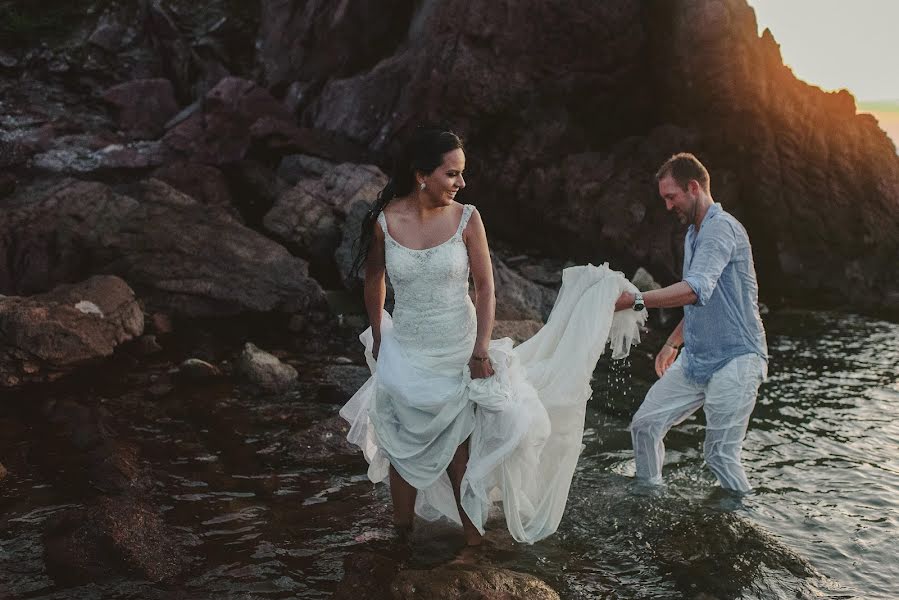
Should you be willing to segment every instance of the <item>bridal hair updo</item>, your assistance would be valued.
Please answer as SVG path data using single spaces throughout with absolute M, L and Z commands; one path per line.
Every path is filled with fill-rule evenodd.
M 373 228 L 379 215 L 390 201 L 397 197 L 409 195 L 416 187 L 416 172 L 430 175 L 443 163 L 444 155 L 456 149 L 463 149 L 463 142 L 454 132 L 437 128 L 418 128 L 403 148 L 394 165 L 393 171 L 387 184 L 379 194 L 371 209 L 365 216 L 362 222 L 351 273 L 358 274 L 366 261 L 373 234 Z

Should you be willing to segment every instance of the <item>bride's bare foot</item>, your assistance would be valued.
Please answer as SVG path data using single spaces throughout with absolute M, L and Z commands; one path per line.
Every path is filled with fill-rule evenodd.
M 463 528 L 464 536 L 467 547 L 475 547 L 483 545 L 483 537 L 477 529 L 477 528 L 472 525 Z

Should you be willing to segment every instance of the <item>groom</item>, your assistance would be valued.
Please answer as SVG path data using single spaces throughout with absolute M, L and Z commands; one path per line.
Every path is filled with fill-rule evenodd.
M 655 369 L 660 378 L 652 387 L 632 420 L 631 431 L 638 479 L 660 485 L 664 451 L 663 437 L 671 427 L 680 423 L 702 406 L 706 415 L 705 460 L 723 488 L 740 493 L 752 491 L 740 460 L 742 444 L 760 385 L 767 373 L 767 350 L 766 339 L 758 308 L 758 291 L 749 238 L 741 224 L 711 198 L 709 173 L 694 155 L 680 152 L 666 161 L 656 174 L 659 191 L 669 211 L 674 210 L 682 224 L 689 224 L 685 240 L 683 280 L 667 287 L 642 294 L 623 293 L 616 302 L 616 310 L 684 306 L 684 316 L 656 356 Z

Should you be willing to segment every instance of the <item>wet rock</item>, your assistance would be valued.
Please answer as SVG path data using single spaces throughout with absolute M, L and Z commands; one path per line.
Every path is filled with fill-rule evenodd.
M 733 513 L 706 513 L 691 519 L 674 520 L 669 528 L 662 528 L 657 533 L 658 538 L 651 541 L 656 559 L 670 568 L 679 584 L 686 590 L 702 574 L 719 573 L 710 592 L 717 597 L 737 597 L 745 589 L 758 586 L 761 581 L 770 578 L 767 569 L 777 570 L 799 579 L 805 579 L 817 576 L 815 569 L 804 559 L 768 533 Z
M 175 98 L 174 88 L 169 80 L 160 78 L 134 80 L 112 87 L 103 94 L 103 98 L 118 109 L 117 120 L 119 127 L 134 139 L 155 139 L 164 133 L 164 127 L 167 121 L 178 112 L 178 105 Z
M 317 263 L 330 264 L 341 240 L 341 226 L 350 207 L 359 201 L 373 202 L 387 182 L 387 178 L 376 166 L 344 163 L 327 170 L 319 177 L 300 179 L 294 187 L 279 197 L 273 208 L 263 220 L 266 230 L 289 242 L 304 256 Z
M 158 510 L 142 498 L 132 495 L 100 498 L 86 508 L 67 511 L 49 521 L 43 534 L 44 554 L 49 574 L 59 583 L 77 583 L 123 575 L 156 582 L 165 580 L 183 573 L 187 563 L 182 547 L 184 536 L 166 524 Z
M 429 570 L 407 570 L 399 572 L 391 585 L 393 599 L 400 600 L 560 600 L 558 593 L 541 580 L 531 575 L 514 571 L 486 566 L 460 566 L 441 567 Z
M 320 421 L 314 425 L 292 436 L 290 440 L 291 453 L 297 460 L 307 463 L 319 463 L 342 457 L 350 457 L 358 455 L 358 448 L 350 444 L 346 439 L 349 429 L 348 423 L 339 416 L 335 415 Z
M 151 488 L 152 482 L 140 464 L 138 449 L 134 445 L 115 441 L 109 441 L 94 448 L 88 455 L 90 466 L 88 470 L 88 476 L 91 484 L 95 489 L 108 494 L 122 494 L 134 491 L 145 492 Z
M 196 358 L 189 358 L 182 362 L 179 366 L 178 374 L 181 379 L 186 381 L 197 382 L 204 381 L 221 376 L 221 371 L 215 366 L 203 360 Z
M 543 321 L 547 318 L 555 300 L 556 292 L 527 280 L 507 266 L 495 254 L 492 255 L 496 301 L 496 319 L 501 320 L 532 320 Z
M 8 475 L 8 471 L 6 467 L 1 463 L 0 464 L 0 481 L 1 481 Z
M 388 557 L 370 552 L 355 552 L 347 555 L 344 560 L 344 575 L 337 587 L 334 597 L 335 600 L 358 600 L 363 597 L 372 600 L 391 599 L 390 584 L 398 572 L 400 567 L 397 561 Z
M 266 391 L 275 393 L 287 390 L 295 383 L 298 376 L 296 369 L 289 365 L 282 362 L 276 357 L 260 349 L 251 343 L 246 343 L 237 363 L 237 369 L 243 378 Z
M 151 311 L 162 311 L 179 316 L 220 316 L 247 312 L 284 311 L 294 313 L 324 304 L 323 292 L 316 282 L 307 276 L 307 264 L 274 242 L 217 211 L 208 208 L 157 179 L 150 179 L 132 188 L 133 197 L 120 194 L 101 183 L 64 180 L 44 189 L 22 191 L 15 209 L 0 213 L 0 254 L 12 258 L 0 264 L 0 291 L 47 289 L 60 280 L 75 279 L 93 271 L 117 273 L 137 289 Z
M 143 330 L 143 314 L 133 292 L 123 280 L 114 276 L 95 276 L 79 284 L 59 286 L 49 293 L 26 297 L 8 296 L 0 300 L 0 387 L 30 382 L 51 381 L 86 363 L 111 355 L 117 346 L 141 334 Z
M 293 117 L 284 106 L 267 91 L 249 80 L 229 76 L 224 78 L 206 94 L 201 110 L 195 113 L 169 131 L 163 139 L 170 148 L 196 162 L 218 165 L 236 162 L 244 159 L 251 144 L 251 128 L 259 119 L 267 118 L 287 129 L 295 127 Z
M 510 337 L 517 345 L 533 337 L 542 327 L 544 322 L 535 320 L 497 320 L 494 325 L 492 336 L 493 339 L 499 339 L 505 337 Z

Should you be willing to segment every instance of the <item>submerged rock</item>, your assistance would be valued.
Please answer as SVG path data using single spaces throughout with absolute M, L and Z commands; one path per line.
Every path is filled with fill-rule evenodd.
M 87 507 L 67 511 L 52 519 L 46 526 L 43 537 L 45 558 L 50 575 L 60 583 L 79 583 L 121 575 L 157 582 L 171 578 L 183 572 L 186 567 L 186 559 L 181 546 L 183 535 L 166 525 L 158 509 L 139 497 L 128 495 L 101 498 Z
M 221 371 L 215 366 L 203 360 L 196 358 L 189 358 L 181 363 L 179 367 L 178 374 L 182 380 L 195 382 L 204 381 L 221 376 Z
M 245 379 L 266 391 L 275 393 L 287 390 L 294 384 L 298 376 L 296 369 L 289 365 L 282 362 L 275 356 L 260 349 L 251 343 L 246 343 L 237 363 L 237 370 Z
M 541 580 L 531 575 L 505 569 L 486 566 L 459 565 L 442 567 L 429 570 L 407 570 L 399 572 L 391 585 L 394 600 L 466 600 L 470 599 L 489 600 L 560 600 L 560 595 Z

